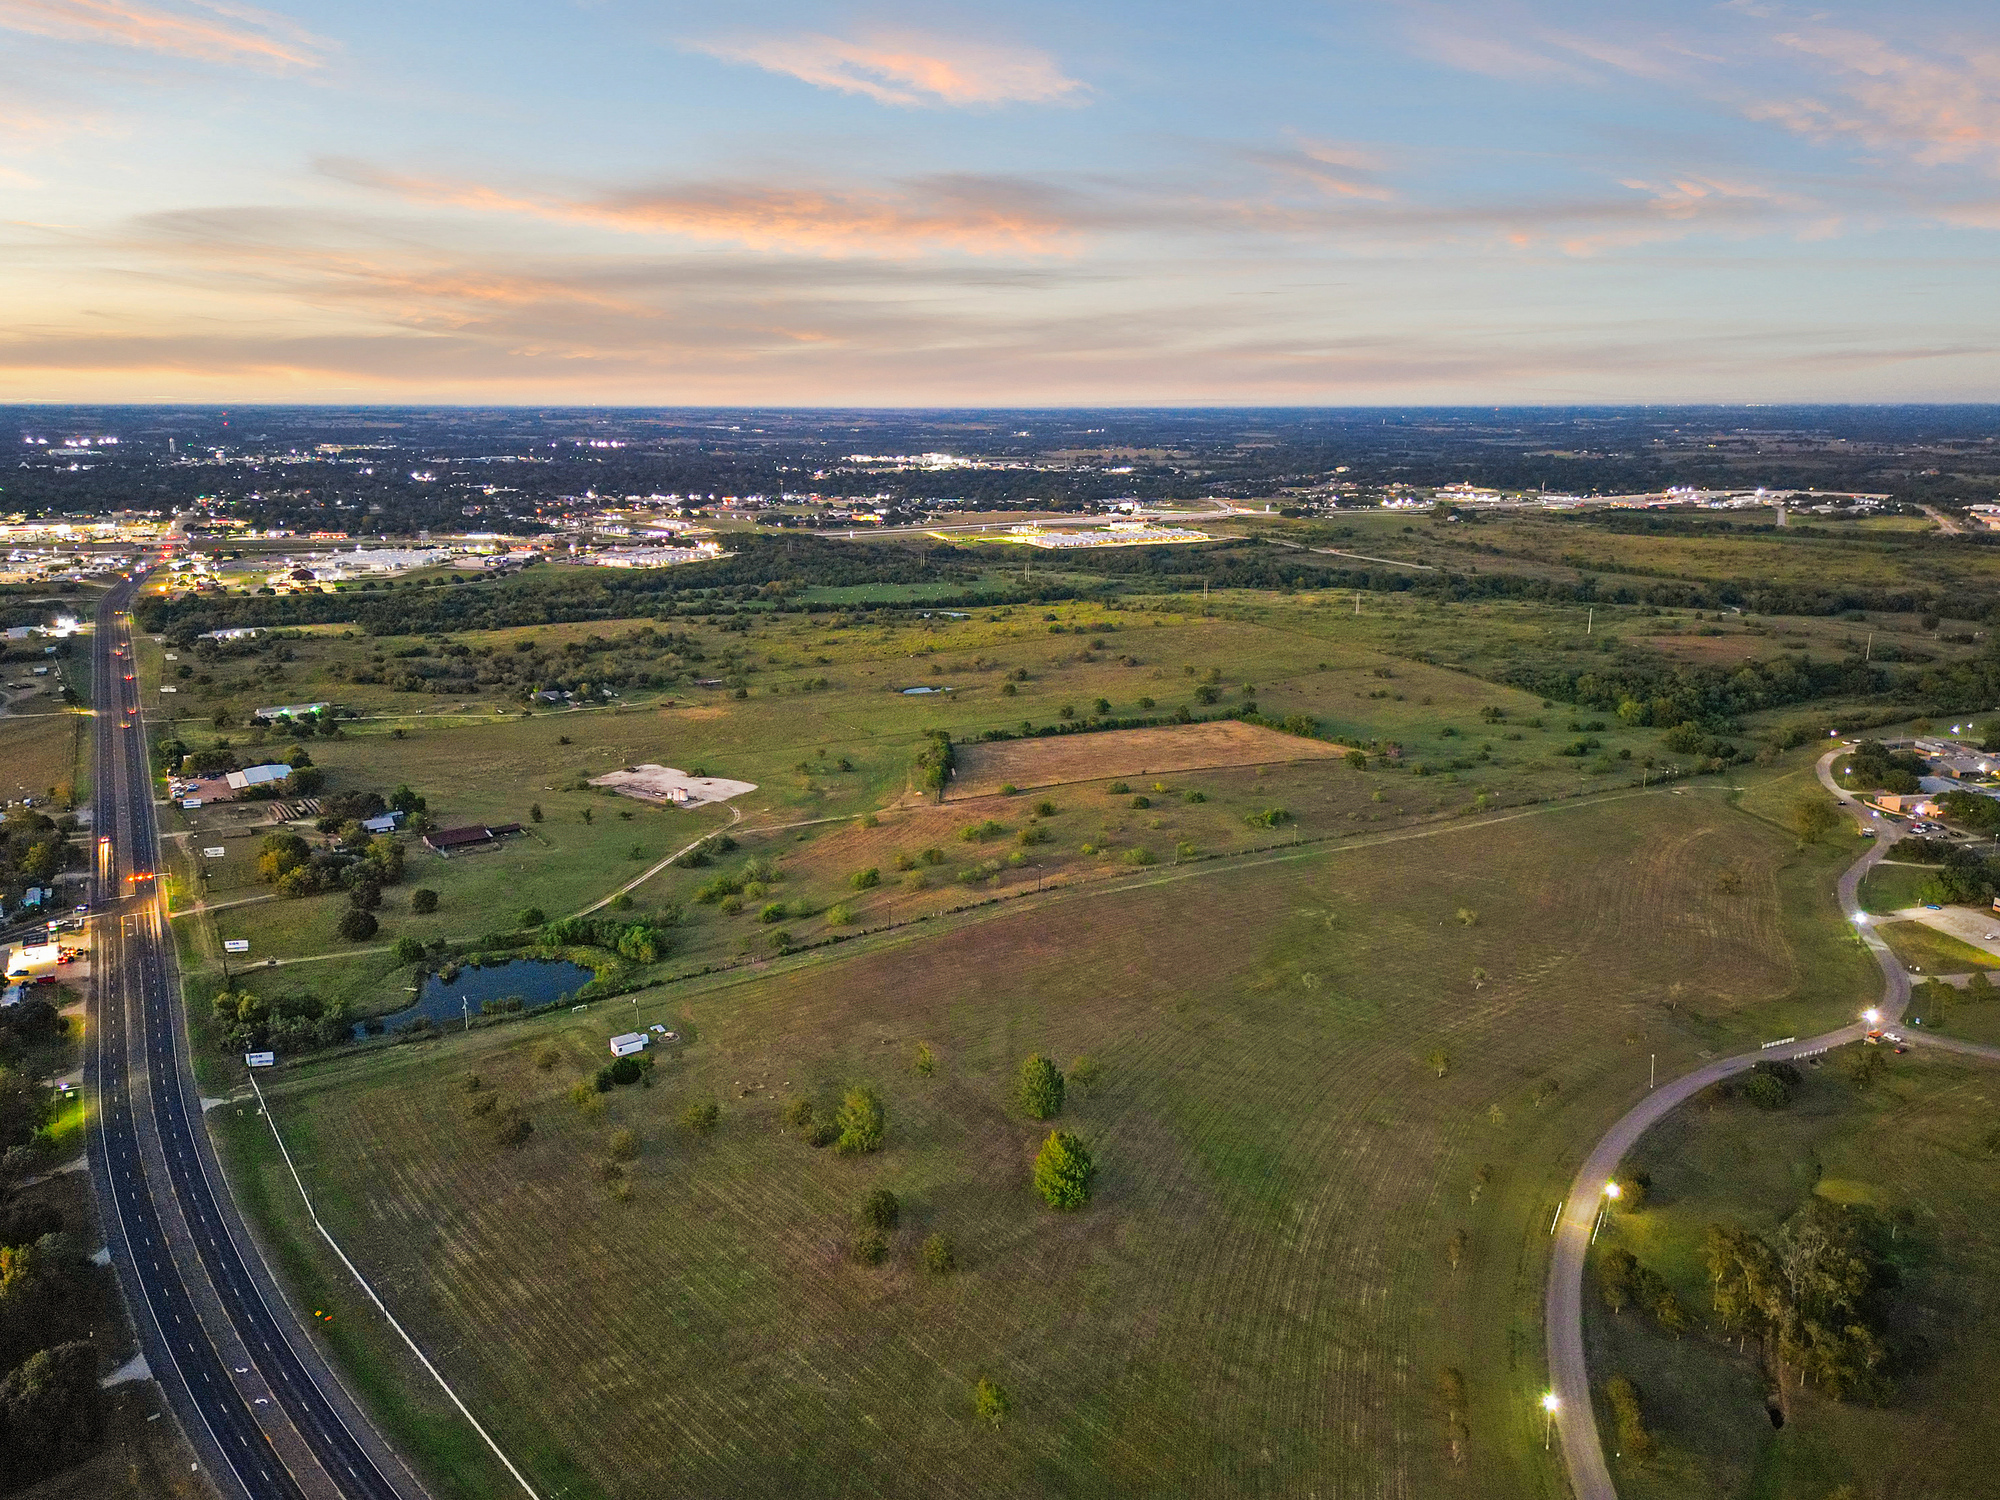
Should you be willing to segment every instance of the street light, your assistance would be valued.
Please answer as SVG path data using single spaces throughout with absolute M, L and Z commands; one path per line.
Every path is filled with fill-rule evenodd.
M 1548 1451 L 1552 1444 L 1553 1421 L 1560 1405 L 1559 1397 L 1552 1391 L 1548 1391 L 1540 1400 L 1546 1415 L 1545 1440 L 1545 1451 Z
M 1604 1193 L 1609 1199 L 1616 1200 L 1621 1196 L 1622 1190 L 1619 1184 L 1615 1181 L 1610 1181 L 1605 1184 Z
M 1871 1026 L 1878 1024 L 1880 1019 L 1880 1013 L 1878 1009 L 1870 1008 L 1863 1013 L 1863 1019 Z

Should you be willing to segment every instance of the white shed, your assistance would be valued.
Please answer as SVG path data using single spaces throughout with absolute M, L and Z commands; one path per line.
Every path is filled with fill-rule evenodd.
M 612 1037 L 609 1043 L 611 1053 L 618 1057 L 628 1056 L 644 1051 L 648 1045 L 649 1039 L 644 1033 L 628 1033 Z

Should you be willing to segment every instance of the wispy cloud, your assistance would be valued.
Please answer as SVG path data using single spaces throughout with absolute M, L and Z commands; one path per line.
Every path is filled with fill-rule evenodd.
M 987 106 L 1008 103 L 1074 103 L 1082 97 L 1083 84 L 1067 76 L 1043 53 L 1015 47 L 906 34 L 873 34 L 851 40 L 820 34 L 786 35 L 738 34 L 686 42 L 687 48 L 728 61 L 746 63 L 821 87 L 864 96 L 890 106 Z
M 972 255 L 1049 254 L 1064 251 L 1076 226 L 1076 206 L 1059 190 L 1031 181 L 966 174 L 934 177 L 874 190 L 725 183 L 676 184 L 589 195 L 501 188 L 481 183 L 385 172 L 362 163 L 332 159 L 319 164 L 325 174 L 411 201 L 709 242 L 729 242 L 760 250 L 827 255 L 866 254 L 899 257 L 946 251 Z
M 197 1 L 189 8 L 169 9 L 122 0 L 0 0 L 0 28 L 59 40 L 120 46 L 188 59 L 278 71 L 304 70 L 321 66 L 328 45 L 282 17 L 241 6 Z
M 1785 32 L 1775 38 L 1779 45 L 1830 73 L 1840 96 L 1830 100 L 1806 96 L 1755 103 L 1747 110 L 1752 118 L 1771 121 L 1819 141 L 1854 140 L 1872 147 L 1902 150 L 1924 165 L 1977 162 L 2000 171 L 2000 49 L 1977 47 L 1948 56 L 1918 54 L 1857 31 L 1820 28 Z

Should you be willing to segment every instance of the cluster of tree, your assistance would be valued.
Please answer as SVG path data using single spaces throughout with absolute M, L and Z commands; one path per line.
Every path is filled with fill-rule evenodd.
M 89 1339 L 91 1320 L 99 1305 L 99 1286 L 80 1244 L 49 1225 L 52 1214 L 26 1212 L 16 1203 L 0 1213 L 0 1371 L 7 1372 L 0 1379 L 0 1488 L 11 1489 L 59 1471 L 88 1453 L 102 1427 L 97 1351 Z
M 300 835 L 287 830 L 267 835 L 261 844 L 257 866 L 260 878 L 288 897 L 300 897 L 338 889 L 348 890 L 357 908 L 369 912 L 379 905 L 382 886 L 396 883 L 404 874 L 404 851 L 396 839 L 387 835 L 368 835 L 355 824 L 361 841 L 351 845 L 345 841 L 315 849 Z
M 1859 662 L 1815 662 L 1794 654 L 1732 667 L 1675 663 L 1656 656 L 1628 653 L 1613 663 L 1578 666 L 1552 664 L 1508 666 L 1497 673 L 1499 680 L 1550 699 L 1613 712 L 1627 725 L 1672 728 L 1688 724 L 1713 725 L 1764 709 L 1834 697 L 1866 697 L 1885 688 L 1886 673 Z
M 1635 1305 L 1649 1315 L 1662 1330 L 1679 1337 L 1691 1326 L 1686 1312 L 1663 1277 L 1639 1262 L 1633 1253 L 1621 1247 L 1609 1251 L 1600 1259 L 1598 1270 L 1600 1289 L 1606 1304 L 1616 1315 Z
M 1919 779 L 1928 774 L 1928 766 L 1922 758 L 1909 750 L 1892 750 L 1875 740 L 1864 740 L 1857 744 L 1846 760 L 1852 777 L 1858 785 L 1895 794 L 1913 794 L 1919 790 Z
M 0 1066 L 17 1066 L 30 1049 L 48 1046 L 66 1034 L 70 1023 L 59 1012 L 55 1003 L 38 995 L 10 1007 L 0 1008 Z M 0 1151 L 5 1151 L 7 1143 L 0 1139 Z
M 929 734 L 923 748 L 919 751 L 915 762 L 919 786 L 925 791 L 940 799 L 952 775 L 955 762 L 955 754 L 949 732 L 941 730 L 932 730 Z
M 695 890 L 694 897 L 696 902 L 704 905 L 725 904 L 732 898 L 760 899 L 770 886 L 783 880 L 783 873 L 774 859 L 753 858 L 736 872 L 721 872 L 711 877 Z M 690 856 L 689 864 L 697 862 Z
M 1743 1096 L 1758 1108 L 1775 1111 L 1789 1107 L 1803 1082 L 1803 1076 L 1797 1067 L 1788 1061 L 1754 1063 L 1743 1087 Z
M 2000 890 L 2000 858 L 1988 858 L 1962 844 L 1933 841 L 1934 858 L 1940 867 L 1928 873 L 1917 889 L 1919 901 L 1941 904 L 1968 903 L 1987 904 Z
M 1943 816 L 1952 823 L 1971 832 L 1988 835 L 2000 833 L 2000 800 L 1977 792 L 1951 791 L 1942 794 L 1938 799 Z
M 48 886 L 67 863 L 66 833 L 77 825 L 73 815 L 63 814 L 59 820 L 38 809 L 19 804 L 8 807 L 0 821 L 0 892 L 4 892 L 10 913 L 28 886 Z
M 1740 1341 L 1755 1338 L 1777 1366 L 1781 1382 L 1788 1371 L 1834 1398 L 1880 1399 L 1889 1389 L 1880 1305 L 1886 1279 L 1883 1262 L 1871 1243 L 1876 1226 L 1868 1213 L 1815 1196 L 1784 1223 L 1774 1245 L 1742 1227 L 1713 1224 L 1707 1230 L 1704 1247 L 1718 1324 Z
M 428 831 L 431 825 L 427 812 L 427 799 L 402 783 L 386 798 L 375 790 L 350 790 L 330 794 L 320 799 L 321 814 L 315 825 L 319 832 L 335 836 L 345 846 L 358 852 L 366 849 L 369 836 L 362 823 L 392 810 L 405 814 L 405 826 L 416 832 Z
M 1619 1374 L 1607 1383 L 1606 1394 L 1613 1416 L 1619 1456 L 1643 1461 L 1657 1453 L 1657 1443 L 1645 1424 L 1639 1390 L 1629 1378 Z
M 842 1155 L 868 1154 L 880 1150 L 886 1134 L 886 1114 L 880 1098 L 868 1087 L 856 1087 L 846 1091 L 841 1104 L 829 1117 L 820 1113 L 809 1098 L 799 1096 L 788 1100 L 780 1116 L 784 1127 L 816 1149 L 831 1145 Z
M 671 951 L 672 935 L 660 919 L 625 922 L 615 919 L 573 915 L 548 923 L 542 929 L 543 940 L 549 945 L 563 947 L 595 947 L 608 949 L 633 962 L 647 964 L 659 961 Z
M 212 1013 L 229 1051 L 275 1050 L 296 1054 L 338 1045 L 353 1037 L 354 1020 L 344 999 L 328 1003 L 310 993 L 282 995 L 272 1002 L 246 989 L 219 991 L 212 1000 Z

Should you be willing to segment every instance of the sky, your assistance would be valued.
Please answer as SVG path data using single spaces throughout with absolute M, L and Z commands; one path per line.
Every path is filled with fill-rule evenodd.
M 2000 400 L 2000 8 L 1951 0 L 1821 6 L 1645 0 L 1065 1 L 988 6 L 597 0 L 299 0 L 278 9 L 219 0 L 0 0 L 0 400 L 767 405 L 1335 405 Z

